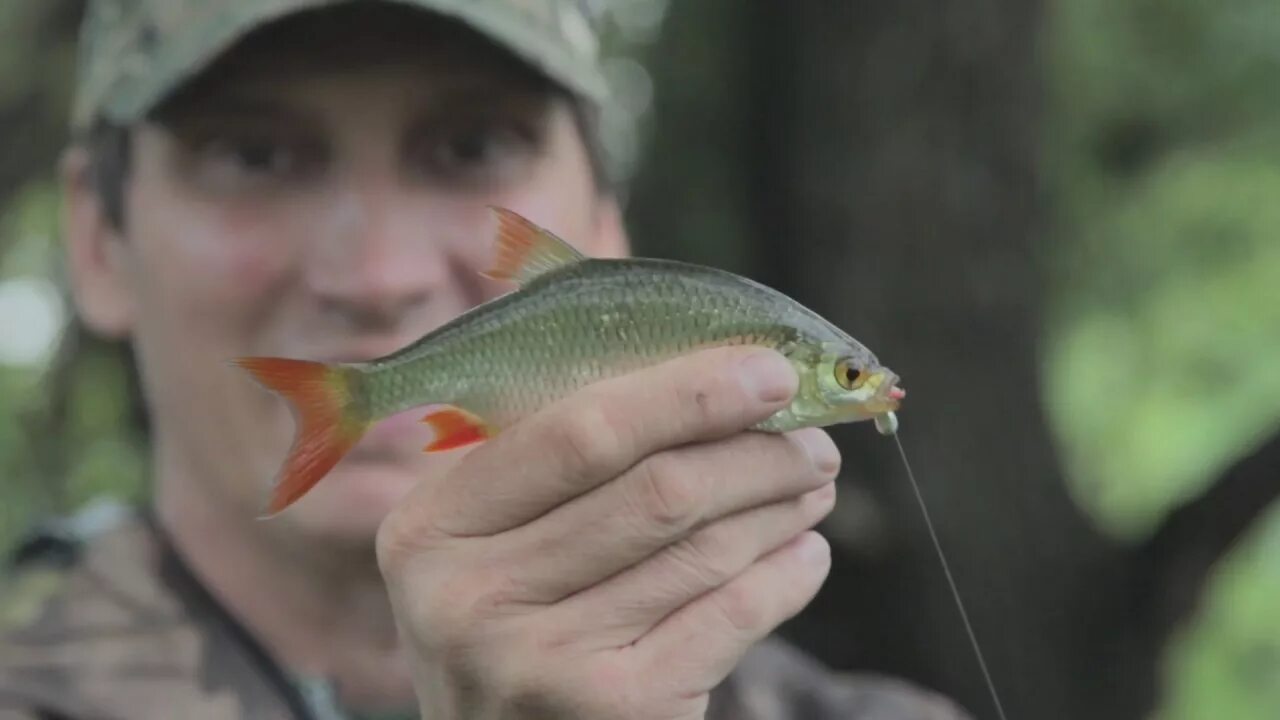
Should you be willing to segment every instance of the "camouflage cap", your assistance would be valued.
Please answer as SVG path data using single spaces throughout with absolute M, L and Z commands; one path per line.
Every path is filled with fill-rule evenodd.
M 202 69 L 252 29 L 295 12 L 348 3 L 392 2 L 421 8 L 459 20 L 517 55 L 569 90 L 598 103 L 608 93 L 598 64 L 598 39 L 589 8 L 584 0 L 90 0 L 81 32 L 79 73 L 76 84 L 72 120 L 73 129 L 85 130 L 99 118 L 124 124 L 143 117 L 156 103 Z

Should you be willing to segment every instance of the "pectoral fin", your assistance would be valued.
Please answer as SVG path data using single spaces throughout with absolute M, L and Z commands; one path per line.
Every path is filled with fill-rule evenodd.
M 494 429 L 481 418 L 457 407 L 450 406 L 430 413 L 423 418 L 422 422 L 430 426 L 435 434 L 435 439 L 424 448 L 424 452 L 436 452 L 454 449 L 485 440 L 494 435 Z

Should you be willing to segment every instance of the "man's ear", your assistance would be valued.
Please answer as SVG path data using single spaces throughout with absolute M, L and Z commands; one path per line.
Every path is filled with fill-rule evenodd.
M 63 197 L 62 222 L 71 290 L 78 313 L 89 329 L 111 339 L 123 338 L 131 331 L 134 318 L 134 301 L 126 259 L 127 250 L 120 233 L 109 222 L 101 199 L 93 186 L 88 153 L 83 147 L 72 147 L 64 153 L 60 167 L 60 181 Z

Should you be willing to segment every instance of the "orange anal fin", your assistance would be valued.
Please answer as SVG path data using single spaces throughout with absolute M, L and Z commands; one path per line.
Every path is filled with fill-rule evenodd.
M 454 449 L 485 440 L 493 435 L 493 430 L 487 423 L 477 416 L 455 407 L 450 407 L 429 413 L 421 421 L 431 426 L 435 434 L 435 439 L 424 448 L 424 452 L 436 452 Z
M 480 274 L 493 279 L 512 280 L 522 285 L 540 275 L 560 267 L 578 262 L 587 257 L 562 239 L 511 210 L 490 207 L 498 221 L 497 237 L 495 241 L 495 256 L 490 267 Z

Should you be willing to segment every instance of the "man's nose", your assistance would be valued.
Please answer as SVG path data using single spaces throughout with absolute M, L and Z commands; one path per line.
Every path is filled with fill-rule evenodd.
M 312 255 L 307 262 L 309 287 L 325 310 L 338 315 L 359 329 L 376 330 L 404 323 L 407 317 L 447 283 L 447 260 L 445 249 L 432 243 L 425 213 L 410 198 L 384 188 L 348 191 L 320 212 L 323 217 Z

